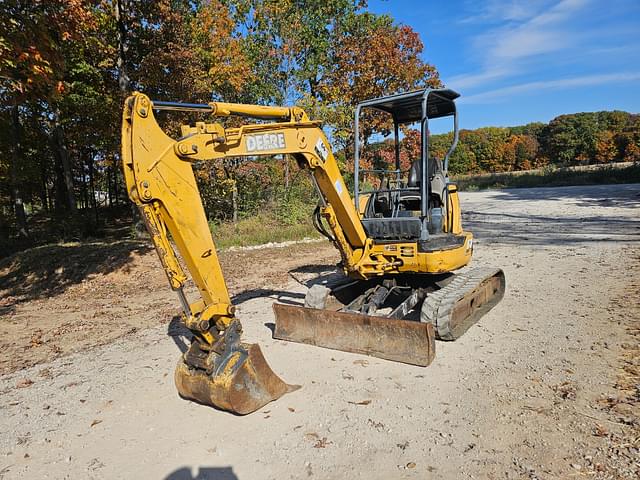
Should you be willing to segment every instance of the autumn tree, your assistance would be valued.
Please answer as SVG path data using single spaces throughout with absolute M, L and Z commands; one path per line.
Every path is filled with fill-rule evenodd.
M 78 0 L 8 0 L 0 4 L 0 10 L 3 20 L 0 25 L 0 97 L 3 107 L 11 110 L 11 123 L 13 134 L 13 146 L 9 169 L 10 173 L 11 193 L 18 230 L 22 236 L 27 236 L 26 218 L 20 186 L 20 170 L 25 164 L 25 150 L 22 120 L 26 104 L 44 101 L 50 104 L 63 89 L 62 80 L 65 70 L 65 60 L 63 48 L 66 43 L 82 36 L 92 25 L 89 2 Z M 75 208 L 72 186 L 72 175 L 68 157 L 61 157 L 64 179 L 68 190 L 67 205 L 70 209 Z M 58 153 L 64 152 L 60 131 L 53 128 L 53 139 Z M 50 112 L 55 122 L 56 110 Z
M 353 124 L 356 104 L 363 100 L 424 87 L 436 87 L 441 85 L 436 68 L 421 59 L 424 46 L 419 36 L 410 26 L 396 24 L 391 17 L 364 12 L 350 15 L 344 19 L 334 33 L 329 59 L 333 68 L 327 71 L 319 82 L 316 97 L 307 96 L 305 101 L 307 108 L 315 117 L 322 118 L 331 127 L 331 136 L 337 150 L 342 151 L 347 160 L 351 157 L 354 138 Z M 389 133 L 392 125 L 390 117 L 370 111 L 364 111 L 361 121 L 362 141 L 366 142 L 375 133 L 385 135 Z

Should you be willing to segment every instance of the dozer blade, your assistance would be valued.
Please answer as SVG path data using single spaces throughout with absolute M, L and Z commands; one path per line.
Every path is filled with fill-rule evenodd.
M 399 362 L 422 366 L 427 366 L 433 361 L 435 354 L 435 338 L 433 324 L 365 315 L 356 313 L 340 312 L 273 303 L 276 320 L 274 338 L 349 352 L 363 354 Z
M 421 322 L 434 324 L 437 339 L 452 341 L 460 337 L 475 323 L 498 303 L 503 298 L 505 290 L 505 277 L 503 271 L 497 268 L 476 268 L 460 274 L 456 274 L 454 279 L 443 288 L 428 295 L 422 306 L 421 315 Z
M 186 364 L 186 355 L 179 360 L 175 373 L 175 381 L 179 394 L 184 398 L 241 415 L 249 414 L 287 393 L 297 390 L 300 386 L 287 384 L 274 373 L 266 362 L 258 344 L 229 343 L 222 355 L 216 359 L 214 371 L 209 375 L 205 370 Z

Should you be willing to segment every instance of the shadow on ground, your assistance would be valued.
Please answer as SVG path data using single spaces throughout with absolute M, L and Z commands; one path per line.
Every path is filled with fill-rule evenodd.
M 240 305 L 252 299 L 269 297 L 279 302 L 297 305 L 302 303 L 294 300 L 296 299 L 300 299 L 304 300 L 305 295 L 301 293 L 291 292 L 292 291 L 269 289 L 259 288 L 257 289 L 251 289 L 243 291 L 231 297 L 232 304 L 236 305 Z
M 327 284 L 341 283 L 347 281 L 347 277 L 343 273 L 340 267 L 330 264 L 311 264 L 294 268 L 288 271 L 290 277 L 303 286 L 309 288 L 316 284 L 329 285 Z M 307 276 L 312 273 L 314 276 L 310 278 L 303 279 L 298 277 Z
M 624 210 L 606 211 L 607 207 L 630 209 L 637 209 L 640 214 L 640 185 L 607 185 L 554 188 L 509 189 L 491 192 L 486 201 L 486 206 L 474 202 L 473 207 L 465 209 L 463 204 L 463 226 L 472 232 L 477 239 L 492 243 L 539 245 L 567 245 L 590 244 L 596 242 L 636 242 L 640 240 L 640 215 L 631 215 Z M 516 211 L 507 203 L 514 200 L 526 207 L 527 203 L 539 200 L 551 202 L 548 214 L 531 214 Z
M 640 208 L 640 184 L 620 184 L 615 185 L 570 186 L 566 187 L 545 187 L 516 189 L 506 189 L 497 191 L 496 201 L 506 200 L 524 201 L 535 200 L 546 200 L 569 201 L 581 207 L 609 207 Z
M 174 342 L 180 351 L 182 353 L 186 353 L 193 338 L 191 331 L 184 326 L 179 315 L 175 315 L 171 320 L 168 326 L 167 334 Z
M 291 305 L 302 306 L 306 294 L 282 290 L 266 289 L 254 289 L 246 290 L 235 295 L 231 299 L 233 305 L 240 305 L 249 300 L 257 298 L 273 298 L 276 302 L 285 303 Z M 186 352 L 191 342 L 193 335 L 183 324 L 179 315 L 175 315 L 171 320 L 168 326 L 167 335 L 171 338 L 182 353 Z M 273 326 L 265 325 L 269 328 L 273 331 Z
M 183 467 L 168 475 L 164 480 L 238 480 L 238 478 L 233 471 L 232 467 L 200 467 L 194 476 L 190 467 Z
M 638 236 L 640 232 L 640 220 L 617 217 L 604 218 L 600 217 L 560 217 L 520 214 L 468 211 L 463 214 L 463 224 L 465 228 L 471 231 L 476 239 L 499 243 L 537 245 L 574 245 L 584 243 L 603 242 L 624 242 L 635 241 L 630 236 Z
M 4 298 L 13 298 L 3 306 L 6 314 L 17 303 L 55 295 L 64 292 L 69 286 L 80 283 L 90 275 L 98 273 L 105 274 L 126 267 L 131 261 L 134 254 L 141 255 L 151 250 L 150 244 L 138 241 L 117 241 L 107 242 L 55 244 L 47 245 L 20 252 L 4 259 L 0 260 L 0 292 Z

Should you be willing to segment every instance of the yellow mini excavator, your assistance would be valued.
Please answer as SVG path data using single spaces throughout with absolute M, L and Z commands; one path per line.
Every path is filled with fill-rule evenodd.
M 192 163 L 242 157 L 290 155 L 301 168 L 308 171 L 321 199 L 314 213 L 314 225 L 339 249 L 344 278 L 330 285 L 315 285 L 308 290 L 303 307 L 275 303 L 275 338 L 368 355 L 427 367 L 435 356 L 435 338 L 454 341 L 503 297 L 505 278 L 501 269 L 478 268 L 452 273 L 469 263 L 473 249 L 473 235 L 463 230 L 456 186 L 448 181 L 448 162 L 458 140 L 456 92 L 448 89 L 427 89 L 365 101 L 357 106 L 355 120 L 355 185 L 352 199 L 319 122 L 310 120 L 302 109 L 216 102 L 201 104 L 154 101 L 137 92 L 125 101 L 122 128 L 122 158 L 129 197 L 138 206 L 173 290 L 177 292 L 182 307 L 184 324 L 193 334 L 192 344 L 179 360 L 174 377 L 180 396 L 239 414 L 248 414 L 298 387 L 286 384 L 270 369 L 258 345 L 241 342 L 242 326 L 234 314 L 192 168 Z M 394 126 L 395 168 L 361 169 L 359 119 L 366 108 L 389 114 Z M 167 136 L 153 117 L 156 110 L 192 111 L 216 117 L 238 116 L 255 120 L 229 129 L 218 122 L 183 125 L 178 140 Z M 429 119 L 453 117 L 453 143 L 442 160 L 429 156 Z M 402 171 L 400 159 L 400 126 L 419 123 L 422 151 L 407 173 Z M 189 302 L 183 290 L 187 277 L 175 252 L 174 243 L 198 289 L 201 298 Z M 366 178 L 378 178 L 376 187 Z

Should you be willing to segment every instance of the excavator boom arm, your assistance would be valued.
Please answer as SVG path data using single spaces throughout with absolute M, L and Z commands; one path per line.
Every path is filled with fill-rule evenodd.
M 153 118 L 150 101 L 141 94 L 127 99 L 123 116 L 122 153 L 125 178 L 130 198 L 138 206 L 171 285 L 179 295 L 188 326 L 195 321 L 208 321 L 221 322 L 221 327 L 226 327 L 233 318 L 233 310 L 191 165 L 175 156 L 175 141 L 166 135 Z M 183 287 L 187 278 L 169 240 L 170 234 L 201 295 L 201 300 L 189 305 L 183 293 Z
M 309 120 L 304 112 L 298 108 L 251 106 L 239 104 L 217 104 L 213 103 L 212 115 L 225 116 L 233 114 L 247 116 L 253 111 L 255 118 L 275 118 L 286 121 L 260 124 L 250 124 L 237 128 L 224 129 L 220 124 L 199 122 L 193 127 L 183 127 L 183 137 L 177 141 L 175 147 L 176 155 L 187 161 L 207 161 L 241 157 L 290 155 L 294 157 L 299 165 L 310 170 L 321 197 L 339 219 L 336 226 L 340 228 L 351 250 L 364 248 L 367 237 L 327 139 L 318 123 Z M 290 112 L 290 117 L 285 119 L 283 114 L 286 109 Z
M 183 126 L 181 139 L 175 140 L 168 137 L 158 125 L 153 115 L 153 109 L 170 110 L 181 110 L 181 104 L 170 102 L 151 102 L 144 94 L 135 93 L 127 102 L 123 124 L 123 158 L 127 183 L 131 199 L 143 209 L 145 219 L 172 287 L 180 293 L 180 287 L 186 277 L 180 268 L 162 227 L 168 229 L 187 265 L 206 305 L 220 304 L 216 312 L 224 317 L 223 309 L 231 307 L 191 165 L 195 161 L 212 161 L 238 157 L 292 155 L 302 168 L 309 169 L 324 204 L 323 211 L 340 250 L 347 270 L 355 270 L 367 244 L 367 237 L 327 140 L 318 123 L 310 121 L 302 109 L 225 103 L 212 103 L 208 105 L 185 105 L 183 109 L 205 111 L 214 116 L 236 115 L 278 120 L 277 122 L 249 124 L 241 127 L 224 129 L 219 123 L 198 122 L 193 126 Z

